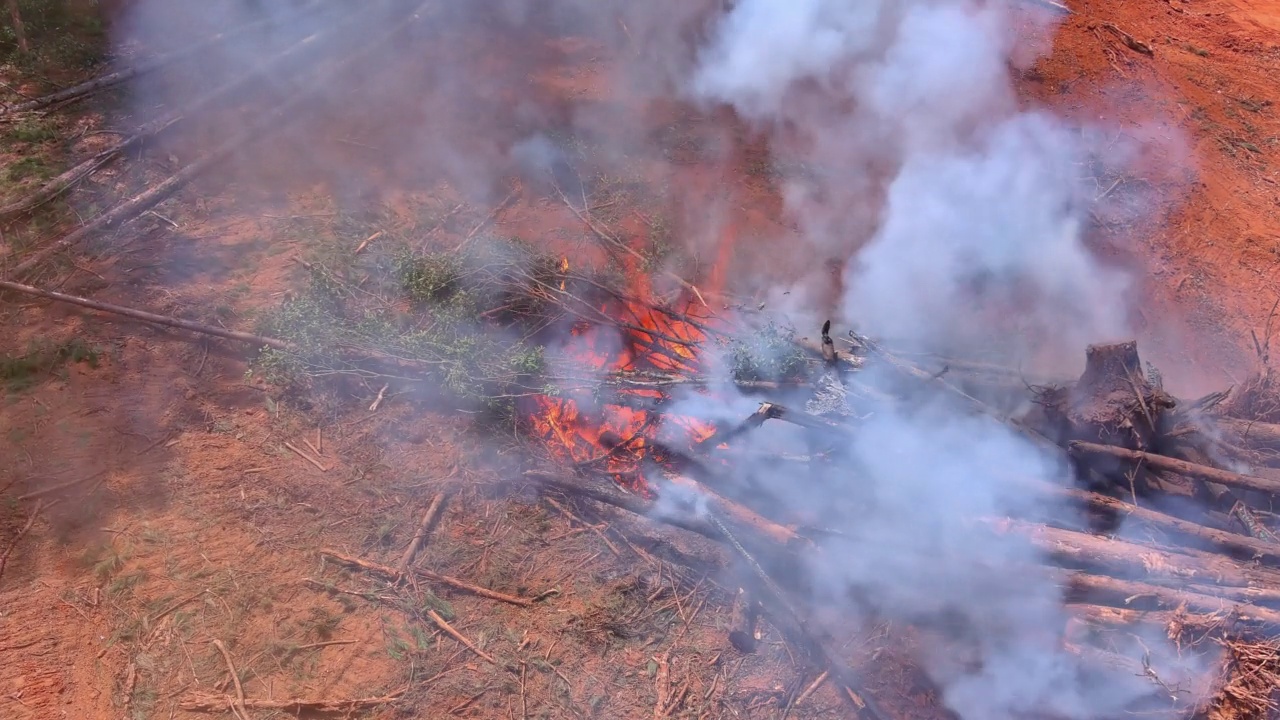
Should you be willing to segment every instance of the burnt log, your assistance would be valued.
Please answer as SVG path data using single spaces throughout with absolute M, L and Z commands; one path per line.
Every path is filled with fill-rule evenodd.
M 744 653 L 753 653 L 757 646 L 758 640 L 756 636 L 758 621 L 762 608 L 755 595 L 740 587 L 734 601 L 731 612 L 730 630 L 728 637 L 731 643 L 735 648 Z

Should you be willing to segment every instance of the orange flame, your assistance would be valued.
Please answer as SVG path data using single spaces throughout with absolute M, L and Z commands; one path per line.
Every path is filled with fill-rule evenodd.
M 557 460 L 607 473 L 623 486 L 648 495 L 641 473 L 641 463 L 649 456 L 661 424 L 667 424 L 666 437 L 676 436 L 687 450 L 716 433 L 713 425 L 694 418 L 675 416 L 637 407 L 668 399 L 661 389 L 639 387 L 618 390 L 618 402 L 605 402 L 596 413 L 586 413 L 573 398 L 537 396 L 530 405 L 529 424 Z M 575 327 L 574 361 L 591 370 L 611 373 L 654 372 L 673 374 L 695 374 L 700 370 L 699 346 L 708 339 L 701 326 L 713 319 L 689 298 L 682 313 L 666 312 L 651 305 L 647 279 L 634 265 L 629 268 L 639 300 L 609 303 L 598 310 L 615 320 L 617 329 L 586 324 Z M 567 272 L 569 262 L 566 256 L 561 263 L 561 270 Z

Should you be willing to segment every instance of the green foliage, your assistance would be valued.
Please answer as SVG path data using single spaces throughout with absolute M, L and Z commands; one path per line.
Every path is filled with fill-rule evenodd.
M 777 380 L 793 378 L 804 374 L 807 362 L 804 352 L 794 341 L 794 330 L 781 328 L 770 322 L 751 336 L 725 341 L 735 379 L 744 381 Z
M 455 397 L 505 414 L 513 409 L 514 398 L 529 389 L 544 367 L 543 348 L 515 338 L 492 320 L 478 317 L 483 309 L 504 308 L 510 313 L 534 313 L 538 309 L 526 290 L 530 283 L 559 283 L 559 277 L 548 274 L 547 267 L 558 267 L 558 261 L 538 257 L 531 249 L 514 241 L 478 243 L 467 254 L 399 251 L 373 269 L 371 276 L 358 287 L 318 265 L 312 266 L 308 288 L 266 316 L 258 326 L 261 334 L 286 340 L 297 348 L 289 352 L 265 347 L 253 367 L 273 382 L 296 383 L 331 373 L 370 374 L 355 364 L 358 356 L 384 358 L 391 366 L 407 367 L 414 376 L 426 375 Z
M 57 131 L 51 122 L 43 118 L 24 118 L 9 128 L 5 133 L 7 139 L 17 142 L 32 143 L 42 143 L 57 139 L 58 135 Z
M 9 389 L 13 391 L 24 389 L 32 385 L 41 377 L 68 363 L 86 363 L 96 368 L 103 351 L 86 343 L 77 337 L 66 342 L 58 344 L 32 343 L 25 354 L 15 356 L 6 354 L 0 357 L 0 380 L 8 385 Z
M 108 41 L 105 25 L 99 11 L 86 9 L 86 3 L 72 0 L 18 0 L 18 6 L 29 48 L 28 54 L 20 52 L 13 26 L 5 13 L 5 23 L 0 28 L 0 60 L 27 69 L 41 71 L 90 68 L 103 60 Z
M 406 297 L 413 302 L 419 304 L 445 301 L 456 294 L 459 290 L 463 268 L 462 259 L 458 254 L 432 253 L 428 254 L 403 252 L 395 258 L 395 274 Z
M 44 158 L 34 155 L 27 155 L 9 164 L 5 171 L 6 179 L 12 182 L 19 182 L 30 179 L 39 180 L 44 180 L 53 176 L 54 172 Z

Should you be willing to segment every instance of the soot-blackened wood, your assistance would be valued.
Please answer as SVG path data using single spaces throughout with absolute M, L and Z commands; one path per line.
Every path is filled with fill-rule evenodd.
M 750 592 L 743 588 L 739 588 L 732 607 L 731 629 L 728 635 L 730 641 L 736 649 L 744 653 L 753 653 L 757 646 L 756 630 L 761 609 L 758 599 Z
M 1171 397 L 1149 383 L 1145 375 L 1135 340 L 1118 343 L 1090 345 L 1086 351 L 1086 367 L 1077 382 L 1068 387 L 1047 389 L 1042 392 L 1039 401 L 1041 408 L 1032 422 L 1040 425 L 1058 443 L 1064 445 L 1077 441 L 1105 444 L 1134 450 L 1147 450 L 1159 437 L 1164 412 L 1175 404 Z M 1094 458 L 1081 467 L 1090 485 L 1118 486 L 1126 492 L 1148 493 L 1156 484 L 1143 466 L 1133 466 L 1105 458 Z
M 1145 464 L 1157 469 L 1244 490 L 1252 490 L 1280 497 L 1280 480 L 1236 473 L 1161 455 L 1094 443 L 1076 442 L 1071 445 L 1073 453 L 1084 454 L 1093 457 L 1108 457 L 1127 464 Z
M 1073 440 L 1086 440 L 1140 450 L 1150 447 L 1157 434 L 1160 418 L 1165 410 L 1174 406 L 1173 401 L 1160 390 L 1151 386 L 1146 378 L 1135 340 L 1113 344 L 1091 345 L 1086 349 L 1086 368 L 1066 398 L 1066 412 L 1073 429 Z

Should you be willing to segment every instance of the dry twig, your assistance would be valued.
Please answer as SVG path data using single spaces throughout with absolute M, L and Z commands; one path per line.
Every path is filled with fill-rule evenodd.
M 443 506 L 446 497 L 445 493 L 437 493 L 433 498 L 422 518 L 415 534 L 396 567 L 397 572 L 404 573 L 427 536 L 430 527 Z
M 406 572 L 480 596 L 524 607 L 533 606 L 534 600 L 513 596 L 477 586 L 455 578 L 420 568 L 410 568 Z M 388 566 L 343 554 L 331 549 L 321 549 L 319 554 L 339 562 L 373 572 L 393 580 L 403 577 L 405 573 Z
M 237 716 L 244 720 L 250 720 L 245 707 L 245 699 L 242 686 L 236 669 L 229 652 L 221 640 L 215 639 L 211 642 L 221 653 L 229 670 L 236 693 L 236 697 L 233 702 L 228 703 Z
M 336 699 L 316 700 L 302 699 L 280 700 L 244 700 L 241 704 L 246 708 L 280 710 L 295 714 L 304 712 L 325 713 L 345 713 L 395 702 L 403 693 L 397 692 L 386 696 L 349 699 Z M 180 703 L 179 707 L 184 710 L 198 712 L 223 712 L 234 699 L 228 696 L 201 696 L 191 696 Z

